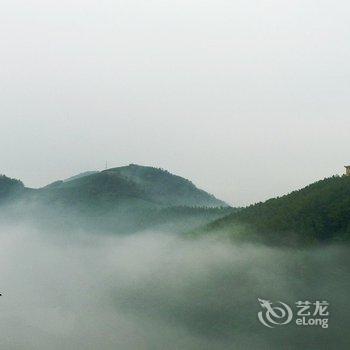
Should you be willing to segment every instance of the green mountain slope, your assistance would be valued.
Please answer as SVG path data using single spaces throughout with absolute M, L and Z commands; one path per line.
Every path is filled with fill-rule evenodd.
M 83 172 L 68 178 L 63 181 L 66 182 L 67 182 L 77 179 L 87 176 L 98 173 L 98 171 L 85 171 L 87 172 Z
M 105 172 L 101 172 L 67 181 L 57 181 L 43 188 L 37 190 L 31 194 L 34 199 L 39 200 L 48 204 L 62 205 L 70 207 L 74 207 L 82 209 L 87 208 L 104 211 L 106 208 L 110 208 L 116 206 L 120 206 L 131 200 L 137 201 L 138 200 L 147 202 L 151 200 L 146 193 L 136 184 L 118 175 Z
M 133 232 L 138 230 L 159 227 L 181 232 L 202 225 L 228 214 L 231 208 L 218 199 L 193 185 L 190 181 L 160 169 L 135 165 L 130 165 L 125 167 L 110 169 L 100 172 L 83 173 L 73 177 L 66 181 L 57 181 L 39 189 L 30 189 L 22 187 L 21 195 L 16 197 L 17 201 L 11 203 L 11 214 L 8 210 L 6 215 L 18 217 L 24 217 L 28 220 L 59 228 L 72 227 L 112 232 Z M 17 181 L 6 178 L 0 186 L 0 201 L 2 192 L 6 192 L 8 187 L 14 186 Z M 4 203 L 8 202 L 4 194 Z
M 191 206 L 196 207 L 216 207 L 227 206 L 227 204 L 217 199 L 213 196 L 204 191 L 199 189 L 189 181 L 181 177 L 171 174 L 167 171 L 151 167 L 135 165 L 131 165 L 123 167 L 111 169 L 100 172 L 73 177 L 68 181 L 57 181 L 45 187 L 38 190 L 33 194 L 36 198 L 52 203 L 61 203 L 72 206 L 77 205 L 99 209 L 104 209 L 104 207 L 119 206 L 127 203 L 136 202 L 142 203 L 146 206 L 159 207 Z
M 204 191 L 197 188 L 193 183 L 186 179 L 168 172 L 168 171 L 156 168 L 131 164 L 128 166 L 110 169 L 103 172 L 109 174 L 116 174 L 131 181 L 144 191 L 151 200 L 162 205 L 181 206 L 201 206 L 214 207 L 227 206 L 227 204 Z
M 24 192 L 24 186 L 22 182 L 18 180 L 10 178 L 4 175 L 0 175 L 0 204 L 12 199 L 16 198 L 19 195 Z
M 322 242 L 336 240 L 349 240 L 350 236 L 350 176 L 335 176 L 315 183 L 287 195 L 250 206 L 212 223 L 201 231 L 206 233 L 221 232 L 240 239 L 259 240 L 277 243 Z

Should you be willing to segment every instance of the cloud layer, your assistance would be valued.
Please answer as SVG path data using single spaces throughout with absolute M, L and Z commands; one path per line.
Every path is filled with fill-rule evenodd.
M 345 349 L 350 339 L 347 330 L 349 322 L 349 249 L 333 246 L 304 251 L 287 250 L 250 245 L 235 245 L 207 239 L 192 241 L 166 234 L 147 232 L 125 237 L 90 235 L 83 232 L 49 233 L 21 226 L 1 226 L 0 235 L 0 288 L 3 295 L 0 299 L 0 348 L 5 349 L 85 349 L 250 349 L 309 349 L 314 348 Z M 292 304 L 299 300 L 326 300 L 330 302 L 330 327 L 326 329 L 315 327 L 298 327 L 292 324 L 273 329 L 266 328 L 258 322 L 257 314 L 260 309 L 257 297 L 276 301 L 280 300 Z

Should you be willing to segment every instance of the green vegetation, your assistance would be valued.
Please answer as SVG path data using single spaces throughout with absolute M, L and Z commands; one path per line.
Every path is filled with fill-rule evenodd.
M 208 223 L 214 220 L 229 214 L 232 210 L 225 203 L 193 185 L 190 181 L 161 169 L 135 165 L 133 164 L 125 167 L 110 169 L 100 172 L 86 172 L 70 178 L 64 181 L 56 181 L 40 189 L 26 189 L 19 181 L 10 179 L 4 177 L 2 186 L 0 182 L 0 199 L 2 192 L 7 193 L 15 184 L 20 185 L 23 190 L 16 203 L 11 202 L 11 210 L 2 211 L 3 217 L 10 215 L 33 221 L 37 224 L 62 229 L 71 227 L 118 233 L 128 233 L 153 228 L 165 229 L 175 232 L 183 232 Z M 3 195 L 4 203 L 8 203 L 7 196 Z
M 174 232 L 190 232 L 195 235 L 223 233 L 231 238 L 253 241 L 260 241 L 276 244 L 302 244 L 332 241 L 348 241 L 350 237 L 350 176 L 336 176 L 319 181 L 302 189 L 281 197 L 276 198 L 241 209 L 234 209 L 204 191 L 199 189 L 190 181 L 161 169 L 132 165 L 98 172 L 87 172 L 71 178 L 67 181 L 58 181 L 39 189 L 27 189 L 20 181 L 0 175 L 0 204 L 7 204 L 11 210 L 5 213 L 2 209 L 2 216 L 13 215 L 17 218 L 24 217 L 40 224 L 54 226 L 58 228 L 73 227 L 111 232 L 127 233 L 150 229 L 164 229 Z
M 22 182 L 18 180 L 7 177 L 3 175 L 0 175 L 0 203 L 3 203 L 8 200 L 19 194 L 24 188 L 24 186 Z
M 171 206 L 191 206 L 214 207 L 227 206 L 227 204 L 217 199 L 213 196 L 202 190 L 197 188 L 193 183 L 186 179 L 176 175 L 174 175 L 163 169 L 130 164 L 129 166 L 109 169 L 101 173 L 117 175 L 129 180 L 145 192 L 151 200 L 162 205 Z
M 207 233 L 216 232 L 223 232 L 229 236 L 252 240 L 261 240 L 276 243 L 303 243 L 322 242 L 338 240 L 349 240 L 350 236 L 350 176 L 335 176 L 312 184 L 302 189 L 289 194 L 247 207 L 215 222 L 206 227 L 203 231 Z

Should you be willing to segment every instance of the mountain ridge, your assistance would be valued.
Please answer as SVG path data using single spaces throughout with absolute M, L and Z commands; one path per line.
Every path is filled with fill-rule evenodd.
M 195 234 L 199 234 L 199 231 L 206 234 L 223 233 L 233 238 L 263 241 L 277 244 L 282 242 L 287 244 L 291 244 L 350 240 L 350 176 L 335 176 L 318 181 L 303 188 L 282 196 L 270 199 L 264 202 L 256 203 L 217 220 L 198 230 Z
M 132 164 L 124 167 L 108 169 L 98 172 L 89 172 L 81 173 L 66 180 L 59 180 L 38 189 L 32 189 L 22 186 L 19 196 L 16 196 L 17 202 L 11 202 L 12 209 L 18 217 L 24 217 L 50 225 L 50 222 L 58 227 L 63 224 L 73 226 L 118 232 L 131 232 L 156 226 L 166 227 L 169 223 L 172 230 L 182 231 L 199 226 L 210 221 L 228 214 L 230 210 L 229 206 L 212 195 L 198 188 L 190 181 L 162 169 Z M 10 179 L 7 183 L 15 181 Z
M 47 190 L 66 190 L 70 188 L 78 187 L 95 192 L 99 189 L 102 192 L 118 193 L 122 195 L 133 197 L 142 197 L 148 201 L 163 206 L 176 206 L 219 207 L 224 206 L 229 207 L 226 203 L 218 199 L 214 196 L 201 189 L 197 188 L 191 181 L 160 168 L 131 164 L 126 166 L 108 169 L 98 172 L 85 172 L 71 177 L 66 180 L 60 180 L 38 189 L 39 191 L 43 192 Z

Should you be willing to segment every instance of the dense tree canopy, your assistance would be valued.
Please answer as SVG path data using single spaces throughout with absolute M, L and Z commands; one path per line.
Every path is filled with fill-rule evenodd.
M 237 227 L 245 227 L 245 233 L 248 235 L 253 234 L 258 237 L 264 237 L 269 240 L 282 241 L 289 237 L 293 237 L 300 241 L 308 242 L 317 241 L 342 240 L 348 240 L 350 236 L 350 176 L 335 176 L 317 182 L 297 191 L 291 193 L 282 197 L 271 199 L 265 202 L 256 204 L 243 209 L 215 222 L 208 227 L 207 230 L 224 230 L 234 235 L 237 231 Z

